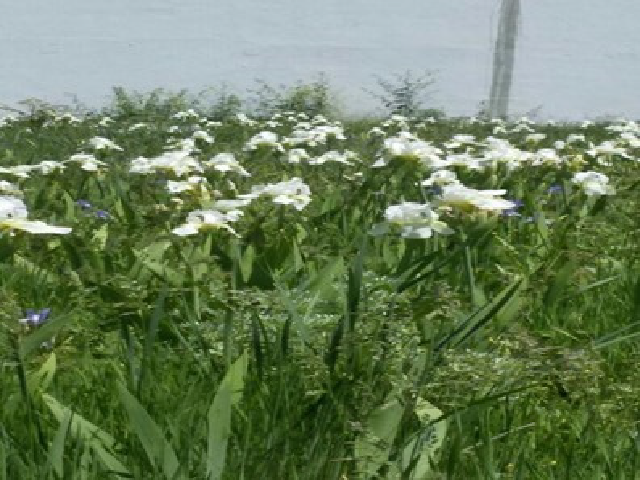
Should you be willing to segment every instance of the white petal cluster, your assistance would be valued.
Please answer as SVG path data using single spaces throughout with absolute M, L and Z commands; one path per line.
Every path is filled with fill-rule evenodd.
M 444 144 L 446 148 L 451 150 L 462 147 L 468 145 L 476 145 L 476 140 L 474 135 L 461 134 L 457 134 L 452 137 L 451 141 Z
M 390 206 L 384 211 L 385 223 L 374 227 L 374 234 L 384 233 L 389 227 L 394 226 L 400 227 L 402 237 L 407 238 L 430 238 L 434 232 L 441 234 L 450 234 L 454 232 L 447 224 L 439 220 L 439 215 L 432 208 L 430 204 L 422 204 L 411 202 L 404 202 L 400 204 Z
M 299 123 L 290 136 L 283 139 L 282 144 L 290 146 L 306 145 L 312 147 L 326 143 L 328 139 L 332 137 L 339 140 L 344 140 L 345 138 L 343 128 L 339 125 L 313 125 L 309 123 Z
M 95 172 L 99 171 L 100 167 L 103 167 L 107 165 L 106 163 L 99 160 L 92 154 L 79 153 L 72 156 L 66 161 L 72 163 L 78 163 L 81 169 L 87 171 L 91 172 Z
M 243 113 L 238 113 L 236 116 L 237 121 L 242 125 L 250 127 L 257 125 L 258 122 L 250 118 L 245 114 Z
M 230 153 L 219 153 L 209 160 L 202 162 L 205 167 L 211 167 L 215 170 L 221 172 L 234 172 L 247 177 L 251 176 L 250 173 L 245 170 L 236 159 L 234 155 Z
M 122 151 L 123 149 L 111 140 L 101 137 L 97 136 L 92 138 L 88 142 L 89 146 L 95 150 L 113 150 Z
M 599 145 L 595 146 L 591 143 L 590 149 L 586 152 L 593 157 L 614 155 L 619 155 L 623 157 L 630 158 L 625 148 L 619 147 L 612 141 L 604 141 Z
M 226 230 L 235 235 L 238 235 L 228 223 L 238 220 L 241 212 L 237 211 L 225 213 L 214 210 L 197 210 L 189 213 L 187 217 L 186 223 L 172 230 L 172 233 L 182 236 L 194 235 L 204 230 L 221 229 Z
M 214 201 L 213 208 L 218 211 L 225 212 L 231 212 L 239 210 L 239 209 L 248 206 L 252 202 L 253 198 L 240 198 L 236 199 L 221 199 Z
M 441 160 L 439 156 L 443 153 L 442 150 L 434 146 L 430 143 L 426 141 L 418 139 L 408 132 L 400 132 L 399 136 L 384 139 L 384 147 L 392 157 L 399 157 L 414 158 L 430 165 L 438 164 Z
M 197 191 L 203 193 L 207 192 L 206 184 L 208 183 L 206 178 L 199 176 L 189 176 L 186 181 L 173 181 L 169 180 L 166 185 L 167 189 L 171 194 L 175 194 L 182 193 L 186 191 L 192 192 Z
M 304 161 L 308 161 L 311 157 L 310 156 L 305 149 L 301 148 L 295 148 L 287 151 L 287 162 L 293 164 L 299 164 Z
M 197 159 L 191 156 L 188 151 L 180 150 L 163 153 L 156 157 L 151 158 L 141 157 L 132 160 L 129 169 L 130 173 L 147 174 L 162 172 L 169 172 L 179 177 L 196 172 L 203 173 L 203 167 Z
M 149 126 L 148 124 L 143 122 L 138 122 L 140 123 L 136 123 L 130 126 L 128 129 L 129 132 L 132 132 L 149 128 Z
M 11 195 L 11 196 L 22 195 L 22 193 L 17 185 L 14 184 L 4 180 L 0 180 L 0 192 L 4 194 Z
M 343 153 L 333 150 L 324 153 L 320 156 L 313 159 L 310 159 L 308 163 L 311 165 L 321 165 L 327 162 L 331 162 L 340 163 L 347 165 L 354 165 L 350 160 L 357 158 L 357 154 L 353 151 L 347 150 Z
M 586 195 L 591 196 L 610 195 L 615 194 L 615 188 L 609 184 L 609 178 L 604 174 L 593 171 L 588 171 L 586 172 L 582 172 L 576 173 L 572 179 L 573 183 L 580 186 Z
M 500 212 L 515 208 L 516 204 L 508 200 L 499 197 L 506 194 L 506 190 L 477 190 L 458 183 L 454 183 L 442 186 L 442 191 L 437 200 L 438 206 L 463 212 L 485 211 L 486 212 Z
M 447 170 L 439 170 L 432 173 L 429 178 L 420 183 L 424 186 L 431 186 L 435 185 L 440 186 L 451 184 L 455 184 L 460 183 L 457 177 L 455 172 Z
M 251 190 L 250 194 L 240 195 L 240 198 L 249 199 L 257 198 L 264 195 L 271 197 L 274 203 L 288 205 L 293 205 L 298 211 L 303 209 L 311 202 L 311 192 L 309 186 L 297 177 L 290 180 L 273 184 L 261 185 L 254 185 Z
M 546 134 L 538 133 L 531 133 L 526 136 L 525 139 L 526 142 L 538 143 L 546 138 Z

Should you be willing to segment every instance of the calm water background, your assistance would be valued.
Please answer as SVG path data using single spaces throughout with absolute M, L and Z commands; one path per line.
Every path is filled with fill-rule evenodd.
M 56 103 L 70 103 L 72 93 L 88 106 L 98 107 L 108 102 L 114 84 L 145 92 L 160 87 L 176 90 L 186 88 L 194 92 L 224 83 L 240 94 L 255 86 L 256 77 L 274 84 L 312 79 L 317 72 L 325 72 L 348 111 L 358 114 L 374 111 L 378 104 L 361 87 L 375 88 L 375 75 L 387 76 L 410 69 L 416 73 L 432 70 L 437 76 L 431 103 L 452 115 L 475 114 L 481 101 L 488 98 L 499 1 L 495 0 L 324 0 L 320 3 L 289 0 L 0 0 L 0 103 L 11 104 L 30 96 Z M 640 3 L 636 0 L 524 0 L 510 111 L 519 115 L 537 109 L 540 118 L 575 119 L 608 115 L 640 117 L 639 87 L 640 83 Z

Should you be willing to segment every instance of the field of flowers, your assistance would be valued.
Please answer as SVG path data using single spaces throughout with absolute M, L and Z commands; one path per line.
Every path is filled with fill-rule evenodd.
M 267 119 L 240 114 L 217 120 L 188 109 L 169 115 L 86 115 L 81 118 L 44 110 L 0 120 L 0 479 L 71 478 L 349 479 L 492 478 L 637 478 L 640 471 L 640 373 L 638 369 L 640 328 L 640 164 L 640 125 L 630 121 L 574 124 L 537 123 L 400 117 L 340 122 L 296 112 L 280 112 Z

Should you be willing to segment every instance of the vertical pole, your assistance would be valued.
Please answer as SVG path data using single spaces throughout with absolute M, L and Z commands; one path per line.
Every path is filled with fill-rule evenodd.
M 491 118 L 506 118 L 508 111 L 508 106 L 513 73 L 516 40 L 520 15 L 520 0 L 502 0 L 498 29 L 494 54 L 493 73 L 488 112 Z

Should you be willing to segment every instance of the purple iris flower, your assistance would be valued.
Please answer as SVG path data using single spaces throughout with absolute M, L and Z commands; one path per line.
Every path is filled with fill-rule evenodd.
M 86 200 L 80 199 L 76 201 L 76 204 L 83 209 L 87 209 L 91 208 L 91 204 Z
M 101 219 L 106 220 L 110 218 L 110 214 L 107 211 L 103 210 L 97 210 L 95 214 L 97 218 Z
M 25 318 L 19 320 L 20 323 L 27 326 L 33 327 L 41 325 L 46 322 L 50 314 L 51 310 L 50 308 L 45 308 L 38 311 L 31 309 L 25 309 Z
M 519 217 L 522 215 L 516 210 L 519 208 L 523 206 L 524 206 L 524 202 L 520 200 L 514 199 L 510 199 L 510 201 L 515 205 L 512 208 L 504 210 L 501 212 L 501 216 L 506 217 Z

